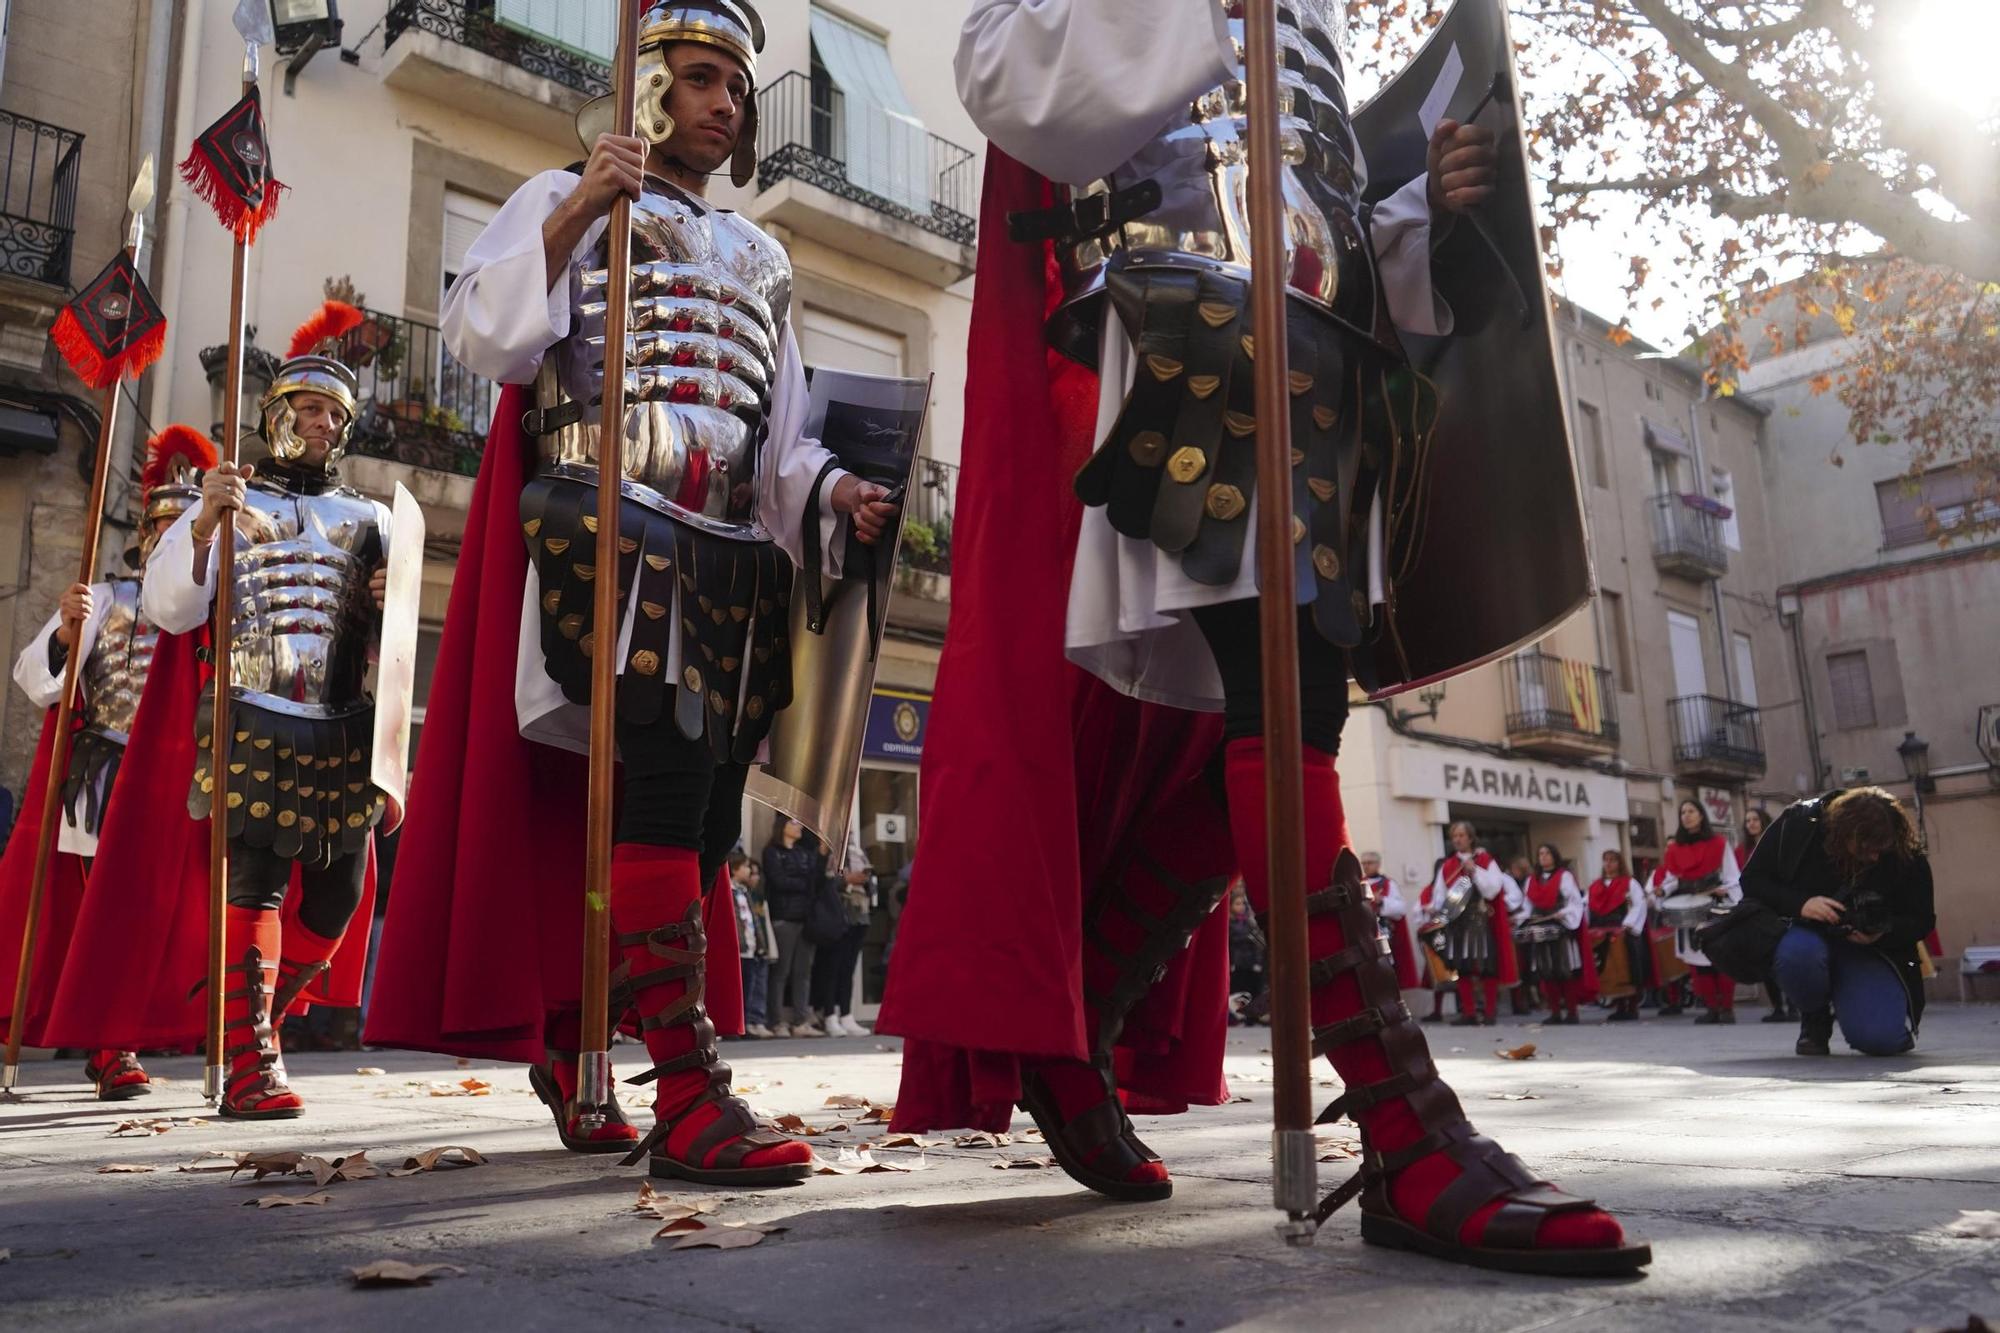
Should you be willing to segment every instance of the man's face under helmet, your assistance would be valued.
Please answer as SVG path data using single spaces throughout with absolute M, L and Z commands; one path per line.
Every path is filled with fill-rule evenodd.
M 757 135 L 756 62 L 766 39 L 762 20 L 749 0 L 675 0 L 651 5 L 641 17 L 635 93 L 635 134 L 652 144 L 664 143 L 675 133 L 676 125 L 667 108 L 674 75 L 667 61 L 667 49 L 682 42 L 704 45 L 720 50 L 740 65 L 749 83 L 742 126 L 730 165 L 730 178 L 739 188 L 748 184 L 755 172 Z M 587 103 L 577 115 L 577 132 L 586 149 L 615 124 L 609 95 Z
M 314 438 L 299 434 L 296 395 L 313 394 L 332 401 L 331 413 L 337 420 L 321 463 L 330 468 L 343 453 L 352 427 L 359 393 L 358 375 L 337 356 L 346 335 L 365 319 L 356 307 L 330 300 L 295 332 L 287 357 L 261 402 L 260 434 L 276 459 L 293 464 L 308 459 Z

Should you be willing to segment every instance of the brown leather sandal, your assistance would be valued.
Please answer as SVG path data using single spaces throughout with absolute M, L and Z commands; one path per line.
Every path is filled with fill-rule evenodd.
M 86 1078 L 93 1083 L 97 1099 L 101 1101 L 121 1101 L 151 1094 L 153 1090 L 146 1072 L 139 1063 L 133 1051 L 115 1051 L 110 1061 L 102 1064 L 98 1063 L 98 1056 L 93 1055 L 84 1068 Z M 121 1083 L 120 1079 L 133 1074 L 138 1076 L 136 1081 L 129 1080 Z
M 227 1018 L 224 1037 L 246 1029 L 248 1038 L 225 1046 L 226 1083 L 216 1111 L 222 1118 L 245 1120 L 268 1120 L 298 1118 L 304 1107 L 296 1102 L 272 1107 L 264 1104 L 276 1098 L 298 1096 L 285 1081 L 272 1023 L 273 978 L 279 967 L 277 960 L 265 961 L 260 950 L 253 944 L 246 946 L 240 960 L 224 969 L 224 977 L 242 977 L 242 989 L 224 992 L 224 1002 L 246 1001 L 246 1012 Z M 256 1060 L 238 1065 L 241 1057 L 254 1055 Z
M 554 1068 L 559 1061 L 574 1066 L 578 1058 L 577 1052 L 545 1047 L 546 1063 L 528 1068 L 530 1087 L 554 1117 L 558 1137 L 566 1149 L 583 1154 L 604 1154 L 628 1152 L 637 1137 L 636 1128 L 632 1134 L 603 1139 L 594 1139 L 572 1134 L 570 1124 L 580 1114 L 577 1104 L 564 1101 Z M 599 1109 L 608 1125 L 614 1124 L 632 1128 L 613 1091 L 606 1106 Z
M 1129 1174 L 1141 1165 L 1162 1160 L 1138 1138 L 1116 1092 L 1108 1062 L 1096 1062 L 1105 1086 L 1106 1098 L 1066 1121 L 1055 1093 L 1044 1078 L 1034 1070 L 1023 1070 L 1020 1107 L 1032 1117 L 1052 1155 L 1072 1179 L 1105 1197 L 1124 1202 L 1153 1202 L 1172 1197 L 1173 1181 L 1132 1181 Z
M 1633 1274 L 1652 1261 L 1650 1245 L 1632 1240 L 1616 1247 L 1550 1248 L 1535 1244 L 1541 1223 L 1551 1215 L 1596 1209 L 1594 1202 L 1557 1189 L 1470 1125 L 1455 1094 L 1440 1078 L 1421 1030 L 1402 1003 L 1386 941 L 1378 935 L 1372 900 L 1351 851 L 1343 851 L 1335 866 L 1333 886 L 1307 897 L 1307 916 L 1336 915 L 1345 939 L 1363 941 L 1312 963 L 1310 981 L 1315 989 L 1347 972 L 1355 973 L 1364 1007 L 1357 1015 L 1313 1029 L 1313 1056 L 1359 1041 L 1377 1041 L 1392 1074 L 1379 1082 L 1351 1087 L 1322 1112 L 1316 1123 L 1328 1124 L 1394 1098 L 1404 1098 L 1425 1134 L 1416 1142 L 1385 1154 L 1370 1147 L 1365 1128 L 1360 1171 L 1323 1199 L 1314 1214 L 1320 1224 L 1359 1195 L 1363 1240 L 1491 1270 L 1542 1275 L 1617 1276 Z M 1461 1173 L 1433 1201 L 1420 1227 L 1404 1220 L 1393 1207 L 1389 1185 L 1397 1173 L 1432 1154 L 1443 1154 Z M 1465 1245 L 1458 1239 L 1467 1221 L 1497 1200 L 1503 1205 L 1485 1225 L 1480 1246 Z
M 687 1106 L 670 1116 L 662 1116 L 621 1162 L 628 1166 L 648 1158 L 651 1177 L 725 1186 L 759 1186 L 798 1183 L 812 1175 L 811 1161 L 759 1167 L 744 1167 L 741 1162 L 756 1150 L 784 1145 L 794 1140 L 760 1124 L 746 1103 L 731 1093 L 733 1070 L 720 1059 L 715 1030 L 703 1004 L 706 966 L 706 939 L 698 900 L 679 923 L 615 938 L 620 950 L 644 947 L 650 956 L 666 964 L 637 974 L 627 959 L 612 973 L 613 1012 L 623 1012 L 644 989 L 676 981 L 686 981 L 684 992 L 657 1014 L 641 1018 L 641 1034 L 684 1025 L 694 1029 L 694 1047 L 627 1080 L 636 1086 L 689 1070 L 706 1070 L 707 1085 Z M 716 1118 L 689 1145 L 690 1161 L 670 1155 L 666 1145 L 675 1128 L 699 1110 L 712 1105 L 719 1109 Z M 697 1165 L 708 1161 L 715 1152 L 717 1165 Z

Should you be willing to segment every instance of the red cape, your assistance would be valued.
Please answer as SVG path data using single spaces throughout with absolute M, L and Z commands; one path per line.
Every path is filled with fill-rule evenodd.
M 1021 1056 L 1084 1057 L 1087 1047 L 1081 973 L 1084 887 L 1105 873 L 1114 847 L 1214 754 L 1221 719 L 1137 703 L 1066 662 L 1063 649 L 1069 581 L 1081 511 L 1070 482 L 1092 447 L 1097 378 L 1047 350 L 1042 331 L 1054 285 L 1052 248 L 1010 241 L 1006 214 L 1051 203 L 1049 183 L 989 145 L 971 326 L 961 481 L 953 531 L 953 605 L 922 759 L 919 837 L 907 908 L 899 925 L 879 1029 L 906 1037 L 897 1128 L 1005 1127 L 1018 1095 Z M 1171 1110 L 1226 1100 L 1220 1067 L 1226 1033 L 1227 920 L 1218 910 L 1129 1020 L 1119 1054 L 1119 1077 L 1135 1110 Z
M 365 1036 L 373 1044 L 527 1063 L 544 1060 L 544 1012 L 580 1002 L 584 903 L 586 765 L 582 756 L 527 741 L 519 733 L 514 693 L 528 555 L 516 514 L 531 451 L 519 423 L 530 399 L 525 386 L 508 385 L 499 397 L 469 512 L 420 741 Z M 728 891 L 707 895 L 708 956 L 733 964 L 708 968 L 706 1003 L 718 1033 L 741 1032 L 742 1006 L 733 904 Z
M 206 975 L 209 914 L 209 822 L 188 817 L 187 797 L 196 761 L 196 711 L 209 697 L 196 649 L 206 630 L 187 635 L 160 635 L 117 783 L 118 798 L 111 801 L 46 1030 L 50 1045 L 124 1049 L 192 1048 L 206 1033 L 205 1001 L 188 993 Z M 362 900 L 330 970 L 304 992 L 303 1001 L 350 1008 L 360 1003 L 375 890 L 372 842 Z M 293 928 L 298 902 L 296 879 L 282 915 L 285 929 Z
M 56 708 L 48 710 L 17 818 L 0 863 L 0 1006 L 11 1009 L 17 979 L 37 851 L 37 841 L 55 737 Z M 33 967 L 23 1022 L 23 1044 L 41 1047 L 48 1012 L 69 947 L 85 885 L 83 860 L 57 850 L 52 857 L 35 944 Z M 0 1015 L 0 1040 L 10 1034 L 12 1015 Z

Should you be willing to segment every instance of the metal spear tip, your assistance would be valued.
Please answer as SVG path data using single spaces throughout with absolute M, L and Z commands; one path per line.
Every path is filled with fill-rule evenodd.
M 150 206 L 155 196 L 155 172 L 153 155 L 149 153 L 143 161 L 128 197 L 127 212 L 131 214 L 143 214 Z

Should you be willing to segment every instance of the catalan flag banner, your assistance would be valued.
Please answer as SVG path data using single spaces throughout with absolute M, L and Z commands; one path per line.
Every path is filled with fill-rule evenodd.
M 1595 669 L 1590 663 L 1564 658 L 1561 663 L 1563 684 L 1571 713 L 1578 731 L 1591 734 L 1601 733 L 1603 729 L 1602 701 Z

